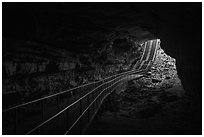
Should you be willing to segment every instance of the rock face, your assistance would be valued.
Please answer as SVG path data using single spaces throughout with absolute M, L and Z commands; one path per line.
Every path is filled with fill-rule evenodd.
M 153 89 L 162 90 L 176 86 L 182 86 L 181 82 L 177 74 L 176 64 L 176 60 L 167 55 L 161 47 L 162 47 L 162 44 L 161 46 L 157 51 L 157 54 L 154 62 L 150 72 L 149 71 L 150 75 L 149 76 L 141 78 L 141 79 L 135 81 L 135 88 L 142 90 L 140 89 L 147 91 Z
M 53 49 L 39 43 L 30 42 L 20 42 L 16 41 L 14 44 L 19 48 L 12 48 L 13 45 L 8 45 L 5 53 L 3 57 L 4 80 L 3 81 L 3 95 L 9 97 L 17 94 L 21 98 L 19 102 L 23 102 L 44 96 L 55 93 L 87 83 L 98 80 L 100 80 L 111 75 L 119 73 L 124 71 L 131 70 L 131 68 L 138 59 L 140 59 L 143 49 L 139 44 L 131 39 L 119 39 L 117 37 L 108 42 L 107 42 L 105 47 L 97 48 L 83 52 L 75 54 L 74 52 L 70 53 L 70 52 L 64 49 Z M 4 104 L 9 104 L 8 102 Z
M 136 80 L 130 81 L 128 87 L 127 85 L 127 90 L 122 93 L 124 97 L 129 96 L 133 101 L 134 102 L 140 98 L 140 96 L 144 96 L 142 98 L 145 100 L 150 100 L 155 103 L 159 103 L 162 101 L 174 101 L 184 96 L 185 95 L 185 91 L 177 74 L 176 64 L 176 60 L 167 55 L 162 48 L 162 44 L 161 46 L 157 51 L 157 55 L 155 59 L 155 61 L 150 72 L 151 75 L 149 75 L 140 79 Z M 134 100 L 133 96 L 134 97 L 136 98 Z M 134 93 L 137 92 L 139 93 Z
M 201 110 L 200 110 L 198 105 L 185 95 L 185 91 L 182 86 L 180 79 L 178 77 L 176 67 L 176 60 L 166 54 L 162 48 L 157 50 L 157 55 L 155 61 L 149 75 L 140 79 L 130 81 L 121 87 L 118 87 L 116 91 L 109 96 L 107 98 L 100 109 L 98 114 L 86 132 L 86 134 L 96 134 L 129 135 L 148 135 L 163 134 L 167 135 L 178 134 L 201 134 L 201 122 L 199 119 Z
M 196 100 L 201 102 L 201 95 L 202 91 L 201 86 L 201 39 L 202 21 L 201 14 L 202 8 L 202 3 L 179 3 L 175 4 L 161 3 L 153 4 L 155 3 L 116 3 L 60 3 L 38 4 L 34 5 L 30 3 L 25 4 L 5 3 L 3 5 L 3 39 L 16 39 L 24 41 L 38 41 L 44 49 L 48 44 L 51 49 L 65 49 L 72 52 L 74 51 L 81 52 L 88 49 L 105 47 L 107 42 L 110 46 L 117 39 L 116 43 L 121 42 L 120 48 L 126 43 L 124 39 L 130 39 L 136 41 L 145 40 L 149 38 L 156 37 L 160 38 L 163 44 L 163 48 L 167 54 L 176 59 L 178 74 L 184 87 L 186 90 L 187 94 Z M 73 68 L 73 66 L 65 63 L 63 68 L 63 61 L 55 60 L 62 54 L 58 54 L 49 60 L 45 59 L 50 55 L 45 54 L 46 57 L 43 57 L 43 61 L 38 62 L 38 64 L 32 62 L 28 55 L 25 57 L 28 61 L 22 58 L 23 62 L 12 61 L 18 56 L 24 55 L 21 51 L 15 54 L 13 53 L 5 57 L 8 59 L 3 60 L 3 71 L 6 76 L 11 76 L 24 73 L 30 74 L 34 72 L 43 72 L 47 65 L 52 60 L 58 67 L 50 65 L 52 69 L 47 69 L 50 71 L 57 71 L 56 69 L 64 70 Z M 7 40 L 10 42 L 3 42 L 3 56 L 9 53 L 7 47 L 12 40 Z M 27 51 L 25 52 L 31 55 L 34 50 Z M 44 52 L 37 52 L 39 56 L 44 55 Z M 18 49 L 18 45 L 14 44 L 13 49 Z M 100 60 L 105 60 L 106 56 L 102 56 Z M 138 27 L 141 28 L 138 32 Z M 34 49 L 29 47 L 28 49 Z

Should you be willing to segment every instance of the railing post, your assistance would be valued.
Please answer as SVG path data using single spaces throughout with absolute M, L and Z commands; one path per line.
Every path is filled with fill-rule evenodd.
M 14 129 L 15 135 L 17 135 L 17 133 L 18 129 L 17 131 L 18 125 L 18 108 L 16 108 L 14 109 L 14 113 L 15 117 L 14 115 L 15 119 L 14 122 L 15 120 Z
M 87 105 L 88 103 L 87 107 L 89 107 L 90 103 L 90 102 L 89 98 L 90 94 L 88 94 L 87 99 Z M 88 117 L 87 115 L 88 119 L 88 123 L 89 121 L 89 119 L 90 115 L 89 117 L 90 113 L 90 108 L 88 108 L 88 115 L 87 113 Z
M 100 105 L 100 99 L 103 93 L 100 93 L 103 91 L 103 87 L 102 86 L 100 91 L 99 89 L 99 94 L 100 94 L 98 98 L 98 101 Z
M 94 112 L 95 114 L 95 110 L 97 109 L 97 100 L 95 100 L 94 105 L 95 105 L 94 108 Z M 94 90 L 94 99 L 96 99 L 97 94 L 98 90 L 98 87 L 95 92 Z
M 57 95 L 57 108 L 59 111 L 59 95 Z
M 79 122 L 80 126 L 79 124 L 80 132 L 80 136 L 82 133 L 82 116 L 80 119 L 80 124 Z M 80 107 L 79 105 L 80 109 L 80 115 L 78 116 L 81 116 L 82 112 L 82 100 L 80 100 Z M 80 94 L 80 99 L 81 97 L 81 92 Z
M 67 109 L 66 112 L 66 126 L 68 130 L 69 128 L 69 109 Z M 69 98 L 67 98 L 67 107 L 69 104 Z
M 57 111 L 60 111 L 60 105 L 59 101 L 60 101 L 59 95 L 57 95 Z M 58 115 L 57 121 L 58 119 L 58 125 L 60 123 L 60 119 Z
M 92 102 L 94 99 L 94 92 L 92 92 Z M 92 105 L 93 106 L 92 108 L 93 110 L 92 109 L 94 115 L 94 101 Z
M 42 122 L 44 122 L 44 100 L 42 100 L 41 103 L 41 114 Z M 41 129 L 43 135 L 44 131 L 43 126 L 41 127 L 42 131 Z
M 99 98 L 97 98 L 96 101 L 96 108 L 100 107 L 99 106 Z M 97 92 L 96 97 L 99 95 L 100 89 L 101 88 L 97 89 Z

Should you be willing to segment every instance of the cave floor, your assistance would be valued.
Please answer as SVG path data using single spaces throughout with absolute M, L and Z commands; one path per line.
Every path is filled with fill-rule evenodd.
M 134 97 L 136 96 L 131 95 L 135 100 L 127 99 L 121 99 L 123 100 L 118 99 L 118 102 L 120 102 L 120 105 L 115 105 L 118 109 L 106 109 L 100 112 L 96 116 L 88 129 L 85 134 L 94 135 L 182 135 L 201 134 L 202 121 L 201 116 L 202 118 L 201 107 L 192 102 L 189 98 L 185 97 L 179 98 L 169 95 L 169 91 L 173 93 L 177 90 L 182 92 L 179 86 L 168 89 L 168 93 L 164 91 L 160 91 L 154 92 L 156 94 L 151 94 L 150 95 L 151 91 L 145 99 L 140 95 L 140 99 Z

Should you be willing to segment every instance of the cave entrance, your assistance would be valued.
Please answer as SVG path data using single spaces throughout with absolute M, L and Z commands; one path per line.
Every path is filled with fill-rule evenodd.
M 174 91 L 172 91 L 174 95 L 180 97 L 185 94 L 180 80 L 177 73 L 176 63 L 176 59 L 166 54 L 164 50 L 162 48 L 162 44 L 160 39 L 154 39 L 152 40 L 148 40 L 144 42 L 140 42 L 135 44 L 135 46 L 138 46 L 142 48 L 142 55 L 140 56 L 140 60 L 138 61 L 137 62 L 133 68 L 134 69 L 139 69 L 144 68 L 150 66 L 151 68 L 150 67 L 148 74 L 152 74 L 147 77 L 144 77 L 138 80 L 134 81 L 136 87 L 139 86 L 139 90 L 146 90 L 146 91 L 155 89 L 160 90 L 165 90 L 165 91 L 171 88 L 174 88 Z M 150 62 L 152 63 L 150 65 L 149 61 Z
M 146 42 L 142 44 L 141 45 L 144 51 L 140 61 L 144 60 L 151 59 L 153 62 L 150 69 L 149 73 L 152 75 L 146 78 L 143 78 L 139 80 L 140 82 L 142 81 L 144 82 L 146 87 L 152 87 L 156 88 L 165 89 L 170 88 L 176 86 L 182 86 L 181 81 L 178 76 L 176 66 L 176 59 L 166 54 L 162 47 L 161 41 L 158 39 L 158 44 L 156 47 L 157 49 L 154 57 L 151 57 L 151 53 L 149 52 L 150 53 L 145 53 L 145 48 L 149 48 L 150 50 L 152 49 L 152 45 L 147 42 Z M 146 54 L 146 57 L 144 57 L 145 55 Z M 149 46 L 151 47 L 146 47 Z M 150 41 L 149 43 L 151 43 Z M 143 58 L 145 59 L 142 59 Z
M 162 43 L 160 39 L 149 39 L 151 40 L 146 40 L 134 41 L 134 45 L 132 47 L 128 48 L 137 55 L 134 61 L 132 61 L 132 65 L 131 69 L 134 70 L 138 70 L 147 69 L 149 76 L 145 77 L 135 80 L 130 81 L 126 86 L 127 90 L 126 91 L 128 90 L 128 85 L 132 87 L 136 93 L 137 91 L 148 92 L 147 93 L 155 90 L 160 91 L 164 93 L 168 93 L 171 97 L 169 98 L 173 98 L 177 99 L 181 97 L 185 94 L 185 92 L 182 85 L 177 73 L 176 63 L 176 59 L 166 54 L 164 50 L 162 48 Z M 123 86 L 121 89 L 122 90 L 118 89 L 118 93 L 122 92 L 120 91 L 125 91 Z
M 183 88 L 180 80 L 177 73 L 176 63 L 176 59 L 166 54 L 164 50 L 162 48 L 162 42 L 160 39 L 156 38 L 152 38 L 134 39 L 123 37 L 124 38 L 120 38 L 114 39 L 111 49 L 112 53 L 107 56 L 108 58 L 116 60 L 120 60 L 117 63 L 120 65 L 123 71 L 148 69 L 148 71 L 151 75 L 149 77 L 145 77 L 135 81 L 135 84 L 141 83 L 141 87 L 146 87 L 148 91 L 149 87 L 159 89 L 165 89 L 173 87 L 179 87 Z M 184 94 L 183 89 L 179 89 L 179 97 Z
M 149 130 L 157 132 L 157 127 L 165 132 L 169 132 L 164 127 L 169 125 L 166 125 L 166 121 L 171 122 L 175 125 L 174 118 L 177 114 L 173 114 L 173 119 L 169 118 L 169 112 L 180 111 L 178 105 L 180 101 L 179 99 L 184 95 L 184 91 L 180 80 L 177 73 L 176 63 L 176 59 L 173 58 L 165 53 L 165 52 L 162 48 L 162 40 L 158 44 L 156 52 L 153 63 L 149 72 L 152 75 L 148 75 L 139 79 L 135 79 L 128 82 L 121 86 L 112 93 L 107 98 L 104 102 L 97 115 L 102 118 L 96 120 L 89 128 L 90 129 L 86 132 L 90 134 L 94 131 L 102 133 L 106 133 L 109 131 L 105 128 L 101 127 L 101 123 L 106 123 L 110 127 L 115 127 L 116 124 L 118 128 L 112 128 L 111 131 L 112 134 L 139 134 L 137 133 L 145 134 L 149 132 Z M 150 54 L 144 53 L 145 48 L 150 48 L 151 44 L 145 43 L 149 40 L 146 40 L 142 42 L 135 41 L 135 44 L 129 49 L 136 49 L 131 51 L 141 55 L 135 60 L 141 63 L 151 56 Z M 126 131 L 118 132 L 120 128 L 123 129 L 127 126 L 132 127 Z M 182 126 L 183 123 L 179 121 L 180 118 L 176 119 L 178 120 Z M 134 54 L 128 54 L 135 58 Z M 143 52 L 138 53 L 138 49 Z M 149 128 L 145 128 L 147 124 Z M 142 54 L 147 54 L 146 57 Z M 113 45 L 117 47 L 117 44 Z M 169 106 L 170 103 L 173 106 Z M 139 120 L 140 124 L 137 124 Z M 143 129 L 142 133 L 140 129 Z M 165 120 L 162 119 L 165 117 Z

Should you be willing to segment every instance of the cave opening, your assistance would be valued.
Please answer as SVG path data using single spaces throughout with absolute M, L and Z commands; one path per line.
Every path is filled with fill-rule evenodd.
M 119 134 L 129 133 L 130 134 L 149 134 L 150 130 L 155 130 L 155 133 L 157 133 L 156 128 L 160 128 L 165 130 L 162 132 L 170 132 L 161 126 L 164 121 L 160 120 L 160 115 L 167 115 L 166 113 L 173 111 L 176 113 L 180 113 L 181 110 L 175 106 L 175 108 L 171 108 L 170 104 L 178 105 L 179 107 L 182 103 L 180 101 L 185 95 L 185 91 L 180 80 L 177 72 L 176 63 L 176 59 L 166 54 L 162 47 L 162 41 L 158 40 L 158 44 L 155 58 L 148 75 L 139 79 L 135 79 L 131 80 L 117 88 L 104 102 L 97 115 L 92 125 L 88 128 L 87 134 L 96 134 L 105 132 L 107 134 L 116 134 L 116 132 Z M 139 129 L 134 131 L 125 131 L 125 129 L 119 133 L 118 129 L 132 121 L 137 122 L 141 122 L 141 126 L 137 126 Z M 140 47 L 143 54 L 145 47 L 145 41 L 139 42 L 134 40 L 133 48 L 127 48 L 133 52 L 132 49 L 137 49 L 137 51 Z M 116 40 L 115 44 L 114 46 L 120 45 L 116 48 L 121 48 L 121 45 L 127 45 L 127 40 L 121 39 L 123 40 Z M 168 123 L 173 125 L 174 123 L 169 122 L 173 119 L 166 117 Z M 147 124 L 149 125 L 150 129 L 149 129 L 141 128 Z M 109 127 L 110 126 L 117 126 L 118 128 L 106 128 L 105 125 Z M 158 121 L 151 120 L 147 122 L 147 119 L 158 119 Z M 141 54 L 137 60 L 137 61 L 141 59 Z M 106 124 L 103 126 L 100 124 L 102 123 Z M 154 127 L 157 122 L 158 126 Z M 131 125 L 135 127 L 135 124 Z M 138 130 L 142 129 L 142 131 Z

